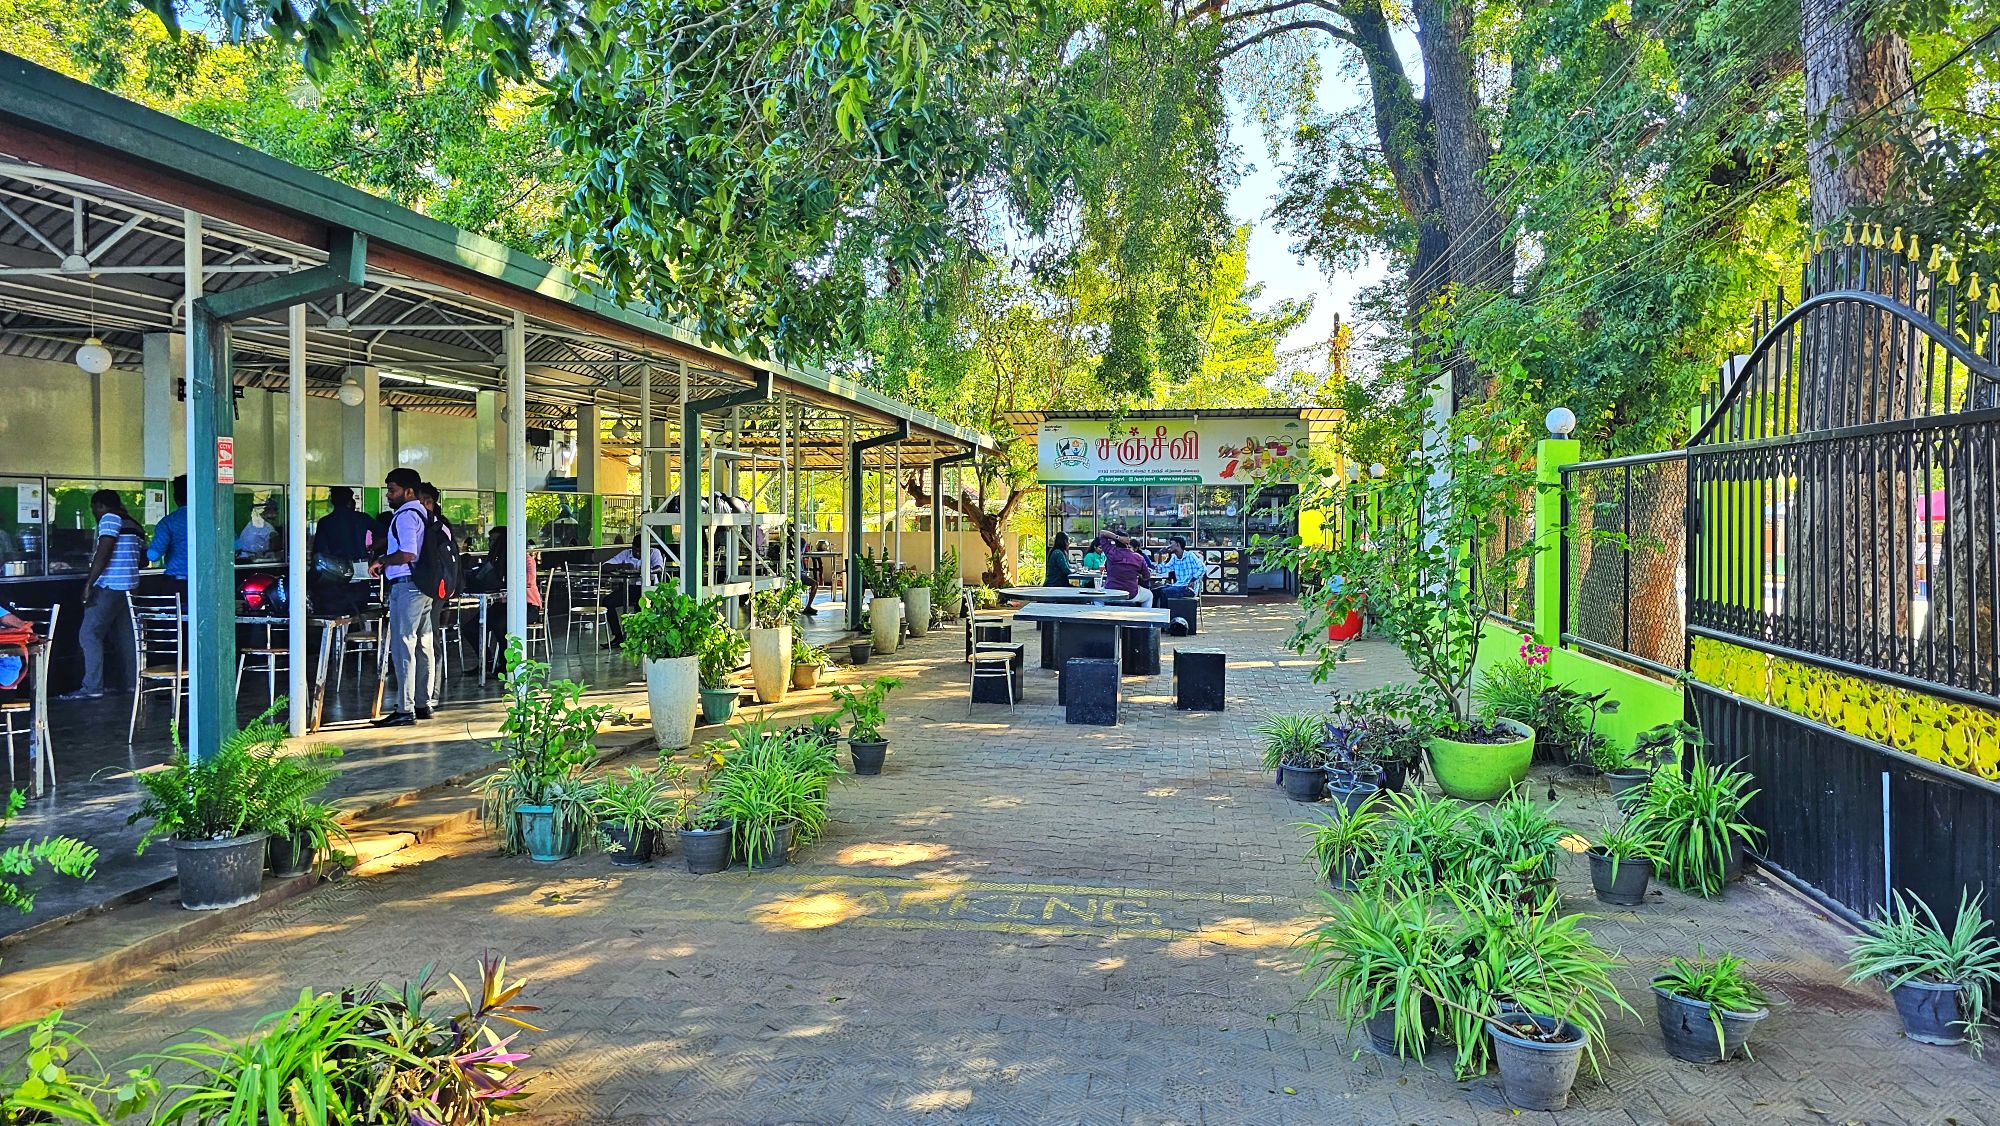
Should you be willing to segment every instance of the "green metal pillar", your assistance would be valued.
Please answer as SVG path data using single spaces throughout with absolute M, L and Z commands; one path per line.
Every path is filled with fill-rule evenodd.
M 187 456 L 190 544 L 189 635 L 202 641 L 190 647 L 188 729 L 184 745 L 191 760 L 199 760 L 235 729 L 235 608 L 233 443 L 234 401 L 229 335 L 230 323 L 357 288 L 365 282 L 366 241 L 356 232 L 334 232 L 327 264 L 273 277 L 195 299 L 188 306 Z M 190 223 L 191 255 L 198 252 L 200 225 Z M 228 449 L 232 480 L 222 480 L 218 471 Z
M 864 546 L 861 514 L 864 502 L 863 489 L 863 463 L 867 450 L 908 440 L 909 434 L 909 420 L 899 419 L 895 428 L 883 434 L 850 444 L 848 448 L 847 506 L 847 579 L 846 602 L 848 629 L 859 631 L 862 610 L 862 578 L 860 559 Z
M 1560 647 L 1562 586 L 1564 568 L 1562 468 L 1581 460 L 1579 441 L 1563 438 L 1548 438 L 1537 442 L 1536 487 L 1534 499 L 1534 551 L 1531 564 L 1533 591 L 1533 624 L 1537 642 L 1552 648 Z
M 681 427 L 681 502 L 682 508 L 681 563 L 682 589 L 690 596 L 700 598 L 705 579 L 704 534 L 700 519 L 701 487 L 701 416 L 706 413 L 769 400 L 773 384 L 771 372 L 759 372 L 757 384 L 750 388 L 706 399 L 683 401 Z

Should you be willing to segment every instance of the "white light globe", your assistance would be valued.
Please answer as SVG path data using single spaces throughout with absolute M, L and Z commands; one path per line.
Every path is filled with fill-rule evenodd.
M 77 350 L 74 356 L 74 361 L 81 370 L 89 374 L 96 375 L 102 374 L 109 370 L 113 361 L 112 355 L 99 338 L 92 335 Z
M 357 379 L 350 377 L 343 381 L 337 392 L 339 402 L 348 407 L 359 407 L 364 401 L 366 396 L 364 388 Z
M 1370 464 L 1369 471 L 1370 477 L 1378 479 L 1384 477 L 1387 471 L 1386 466 L 1380 462 Z
M 1545 427 L 1551 435 L 1558 438 L 1564 438 L 1574 431 L 1577 424 L 1577 418 L 1573 411 L 1566 407 L 1558 407 L 1549 411 L 1545 419 Z

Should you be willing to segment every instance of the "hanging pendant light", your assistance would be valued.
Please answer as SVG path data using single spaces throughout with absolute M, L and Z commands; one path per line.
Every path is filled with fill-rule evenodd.
M 629 439 L 631 435 L 631 429 L 626 420 L 622 416 L 611 426 L 610 436 L 614 441 L 623 442 Z
M 357 407 L 363 404 L 366 397 L 365 389 L 357 378 L 349 375 L 342 383 L 337 393 L 338 400 L 346 407 Z
M 94 279 L 90 286 L 90 332 L 85 342 L 77 350 L 73 358 L 78 367 L 87 374 L 98 375 L 105 373 L 112 365 L 113 357 L 96 333 L 94 309 L 95 303 Z

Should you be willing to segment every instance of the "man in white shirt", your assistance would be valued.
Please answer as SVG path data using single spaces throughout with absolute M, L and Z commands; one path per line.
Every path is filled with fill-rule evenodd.
M 430 514 L 417 493 L 422 478 L 414 469 L 399 467 L 387 473 L 383 492 L 391 511 L 385 555 L 370 563 L 370 573 L 387 578 L 388 632 L 390 655 L 397 673 L 396 709 L 373 722 L 378 727 L 409 726 L 432 715 L 434 664 L 433 600 L 412 581 L 412 567 L 421 552 Z

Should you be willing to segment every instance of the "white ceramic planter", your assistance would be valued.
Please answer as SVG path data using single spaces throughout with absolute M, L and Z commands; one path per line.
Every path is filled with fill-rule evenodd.
M 892 655 L 898 647 L 901 639 L 902 603 L 901 598 L 876 596 L 870 603 L 868 609 L 875 655 Z
M 932 608 L 932 591 L 926 586 L 913 587 L 904 593 L 903 602 L 911 636 L 916 639 L 926 636 L 930 628 Z
M 652 726 L 661 749 L 681 749 L 692 743 L 699 703 L 699 658 L 690 656 L 646 661 L 646 678 Z
M 749 659 L 757 698 L 762 703 L 776 703 L 785 699 L 791 670 L 792 642 L 791 626 L 786 625 L 773 628 L 751 628 L 747 631 Z

